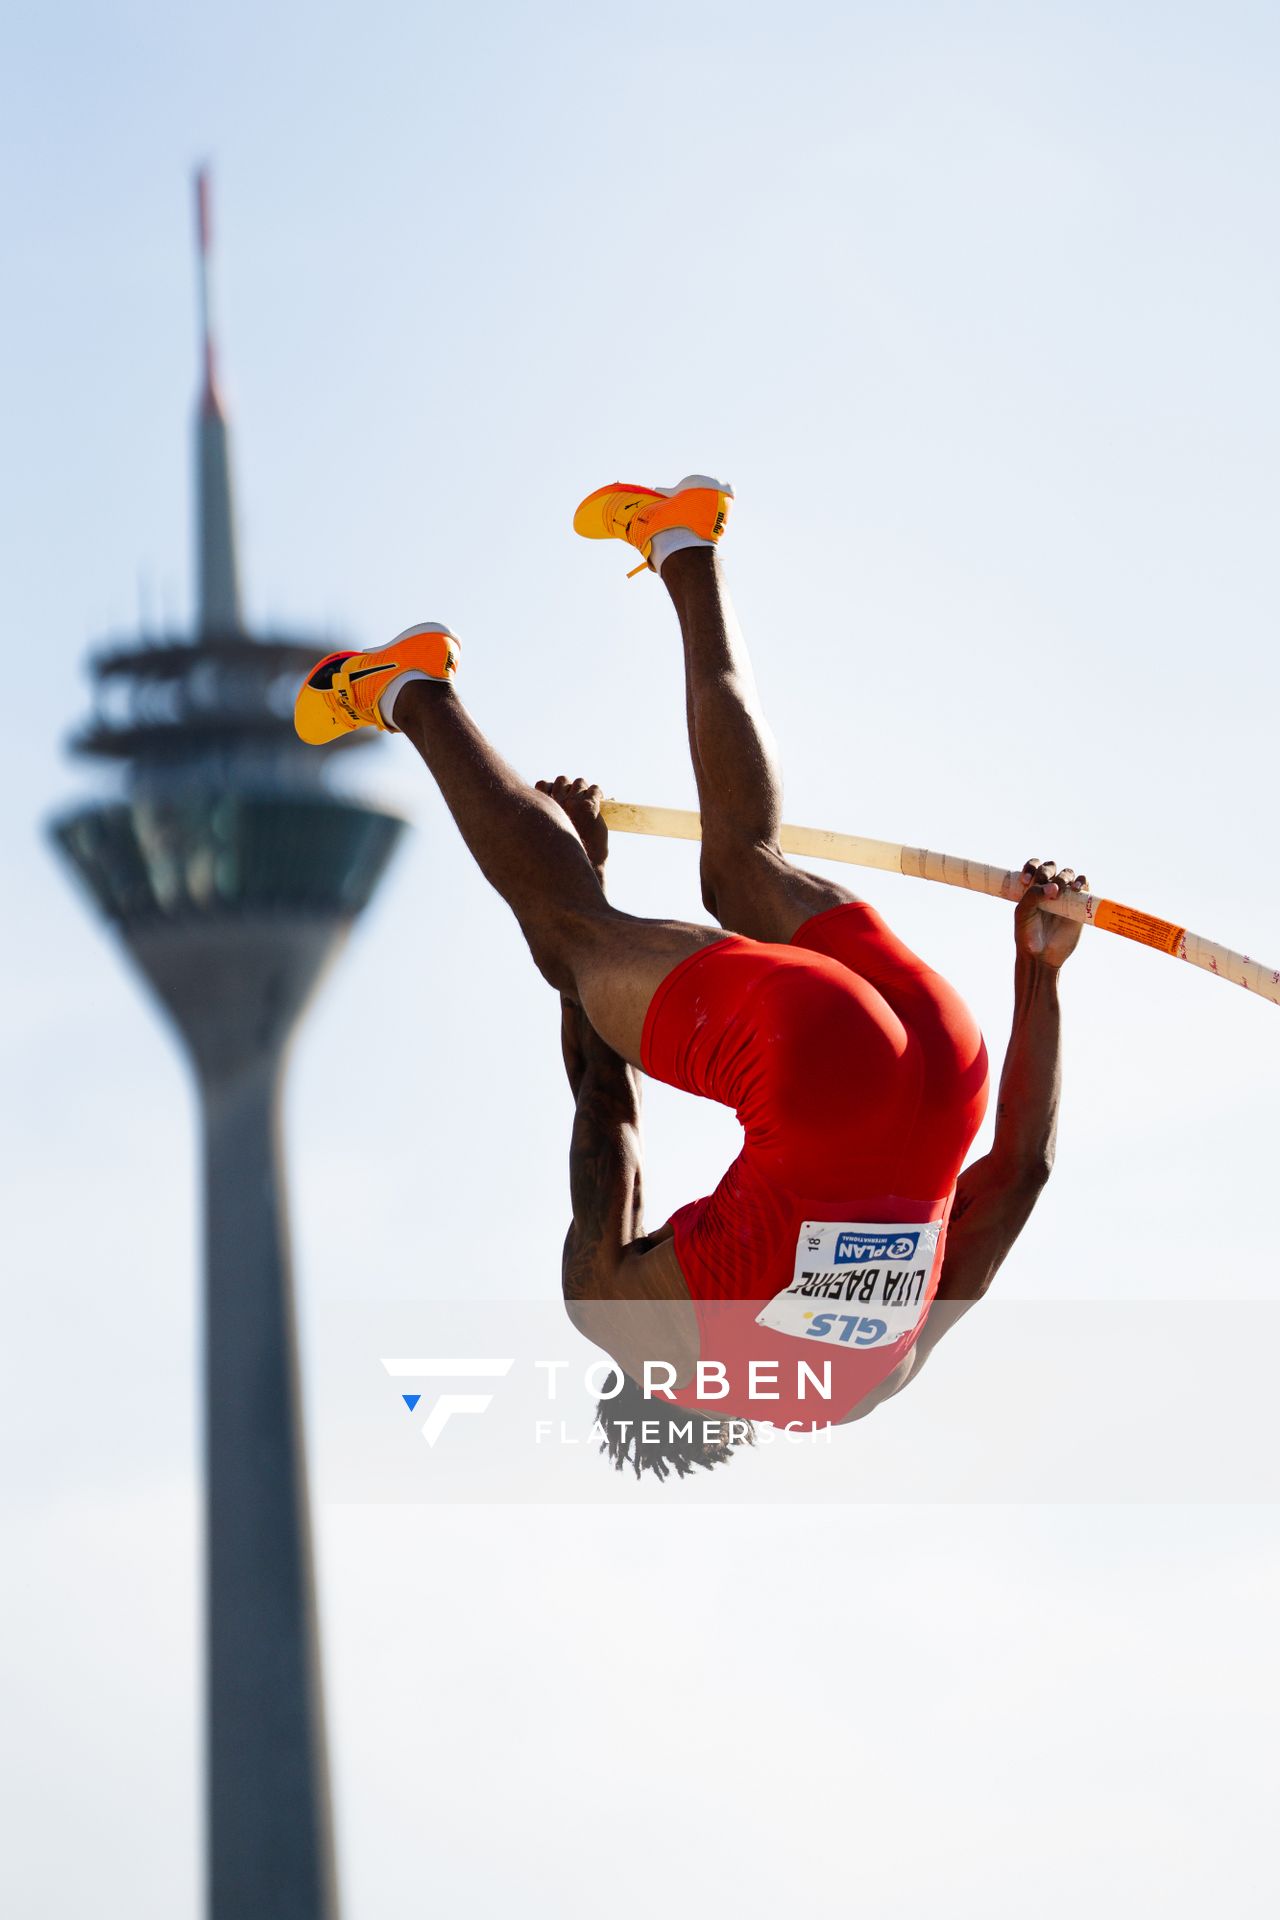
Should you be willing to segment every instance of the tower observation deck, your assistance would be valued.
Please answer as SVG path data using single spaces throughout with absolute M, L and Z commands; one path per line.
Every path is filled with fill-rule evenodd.
M 395 816 L 327 789 L 331 754 L 303 746 L 292 729 L 292 696 L 310 665 L 333 645 L 301 634 L 250 634 L 241 617 L 227 422 L 217 389 L 209 308 L 207 182 L 197 178 L 203 380 L 197 415 L 197 612 L 195 632 L 110 644 L 91 659 L 95 712 L 71 743 L 77 755 L 116 767 L 116 797 L 75 808 L 53 823 L 54 836 L 183 1036 L 196 1076 L 202 1112 L 204 1208 L 204 1376 L 207 1908 L 210 1919 L 336 1920 L 337 1906 L 280 1121 L 282 1076 L 289 1038 L 317 982 L 377 884 L 404 824 Z M 337 748 L 344 755 L 375 737 L 364 733 Z

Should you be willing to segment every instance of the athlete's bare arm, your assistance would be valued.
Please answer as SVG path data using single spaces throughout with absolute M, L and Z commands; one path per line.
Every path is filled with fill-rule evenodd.
M 577 1002 L 561 997 L 561 1050 L 575 1105 L 570 1151 L 570 1182 L 573 1216 L 563 1249 L 562 1282 L 566 1308 L 575 1325 L 636 1381 L 642 1381 L 644 1361 L 666 1361 L 677 1369 L 677 1385 L 691 1376 L 699 1354 L 696 1316 L 672 1249 L 670 1224 L 649 1235 L 644 1232 L 639 1073 L 602 1040 Z M 601 789 L 561 778 L 536 784 L 563 808 L 576 828 L 603 885 L 609 831 L 600 816 Z
M 599 1038 L 579 1006 L 562 1001 L 562 1042 L 575 1104 L 570 1153 L 570 1182 L 573 1216 L 563 1251 L 562 1280 L 566 1309 L 578 1330 L 609 1354 L 630 1377 L 642 1384 L 645 1360 L 674 1366 L 677 1386 L 691 1379 L 699 1351 L 696 1316 L 671 1243 L 669 1227 L 652 1236 L 644 1234 L 639 1075 Z
M 1015 1000 L 1012 1030 L 999 1085 L 994 1136 L 990 1151 L 961 1173 L 953 1204 L 937 1297 L 914 1347 L 912 1365 L 901 1384 L 913 1377 L 940 1339 L 985 1292 L 1027 1221 L 1053 1166 L 1060 1086 L 1059 970 L 1079 941 L 1080 924 L 1044 911 L 1040 903 L 1064 890 L 1086 891 L 1087 879 L 1052 863 L 1027 861 L 1022 876 L 1026 890 L 1015 911 Z

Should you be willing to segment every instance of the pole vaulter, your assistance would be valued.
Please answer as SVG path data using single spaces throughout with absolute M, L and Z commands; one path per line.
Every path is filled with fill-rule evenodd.
M 459 641 L 442 622 L 421 622 L 373 653 L 326 655 L 298 690 L 294 724 L 316 746 L 363 726 L 404 734 L 428 767 L 472 857 L 515 915 L 537 968 L 560 996 L 560 1045 L 575 1108 L 569 1153 L 572 1220 L 562 1255 L 562 1292 L 572 1323 L 616 1364 L 596 1414 L 603 1447 L 615 1465 L 662 1478 L 721 1465 L 755 1436 L 755 1421 L 810 1433 L 862 1418 L 909 1385 L 957 1318 L 981 1298 L 1028 1221 L 1054 1162 L 1061 1077 L 1059 978 L 1087 923 L 1161 950 L 1280 1001 L 1280 974 L 1171 924 L 1091 893 L 1083 873 L 1033 857 L 1015 874 L 931 851 L 783 825 L 780 765 L 717 553 L 733 490 L 703 474 L 666 488 L 613 483 L 585 497 L 573 517 L 579 535 L 626 543 L 666 589 L 680 626 L 685 710 L 699 813 L 624 806 L 581 777 L 525 782 L 494 749 L 458 698 Z M 985 1040 L 962 995 L 847 887 L 794 864 L 795 853 L 903 873 L 986 892 L 1013 903 L 1014 1004 L 989 1150 L 966 1164 L 992 1091 Z M 744 1131 L 743 1147 L 714 1190 L 645 1231 L 639 1127 L 642 1074 L 733 1109 Z M 604 890 L 610 828 L 700 839 L 702 901 L 718 926 L 633 915 L 617 908 Z M 536 670 L 560 671 L 549 644 Z

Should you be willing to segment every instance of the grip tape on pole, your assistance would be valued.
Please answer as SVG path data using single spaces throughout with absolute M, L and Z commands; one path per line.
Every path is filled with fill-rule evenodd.
M 1097 902 L 1092 918 L 1096 927 L 1172 955 L 1179 955 L 1186 938 L 1186 929 L 1136 909 L 1108 899 Z

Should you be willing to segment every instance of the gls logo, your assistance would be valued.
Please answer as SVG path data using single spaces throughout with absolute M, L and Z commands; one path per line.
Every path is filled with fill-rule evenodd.
M 914 1260 L 919 1239 L 919 1232 L 898 1235 L 842 1233 L 838 1235 L 834 1257 L 837 1264 L 864 1264 L 874 1260 L 905 1261 Z
M 418 1379 L 462 1378 L 467 1379 L 490 1379 L 506 1377 L 514 1363 L 512 1358 L 411 1358 L 384 1358 L 381 1363 L 391 1377 L 410 1377 Z M 449 1393 L 441 1393 L 434 1401 L 421 1429 L 424 1440 L 433 1448 L 453 1413 L 481 1414 L 488 1408 L 493 1398 L 491 1393 Z M 417 1393 L 401 1395 L 412 1413 L 423 1396 Z
M 826 1312 L 814 1315 L 805 1329 L 806 1335 L 822 1339 L 832 1339 L 832 1328 L 838 1325 L 840 1331 L 833 1337 L 841 1343 L 864 1347 L 878 1343 L 888 1330 L 885 1320 L 849 1314 Z

